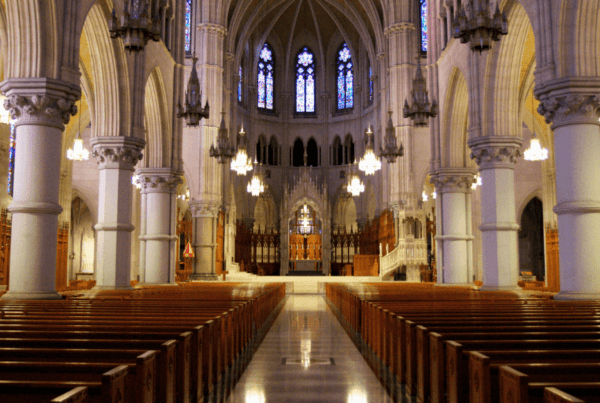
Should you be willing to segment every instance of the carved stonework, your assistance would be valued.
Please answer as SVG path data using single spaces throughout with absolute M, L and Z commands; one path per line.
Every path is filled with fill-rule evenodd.
M 554 123 L 556 125 L 589 123 L 598 124 L 598 119 L 600 115 L 600 95 L 594 94 L 589 95 L 581 94 L 570 94 L 566 95 L 563 94 L 559 95 L 541 96 L 538 112 L 545 118 L 547 124 Z
M 202 32 L 204 33 L 211 34 L 215 34 L 219 36 L 220 37 L 225 37 L 225 36 L 227 32 L 226 28 L 221 25 L 217 24 L 209 23 L 200 23 L 202 24 L 198 24 L 197 29 Z
M 472 151 L 470 156 L 478 165 L 480 170 L 497 168 L 514 169 L 514 166 L 521 155 L 521 151 L 522 139 L 511 137 L 489 136 L 491 137 L 478 138 L 468 143 Z
M 136 171 L 137 179 L 137 183 L 141 185 L 141 193 L 169 193 L 173 194 L 176 193 L 178 185 L 183 182 L 181 176 L 176 174 L 155 172 L 157 170 L 151 169 L 141 169 Z
M 77 107 L 74 100 L 63 97 L 57 97 L 45 95 L 37 95 L 23 96 L 13 93 L 6 98 L 3 107 L 8 110 L 12 119 L 24 121 L 49 121 L 55 126 L 61 127 L 67 124 L 72 116 L 77 115 Z
M 138 161 L 143 157 L 142 151 L 145 144 L 145 140 L 127 137 L 99 137 L 91 139 L 91 143 L 93 147 L 92 156 L 96 158 L 99 169 L 114 169 L 133 170 Z
M 449 169 L 437 171 L 432 177 L 431 181 L 434 185 L 438 193 L 470 193 L 472 189 L 472 186 L 475 181 L 476 171 L 474 170 L 456 170 Z
M 221 209 L 220 205 L 212 203 L 198 201 L 194 200 L 190 200 L 189 207 L 193 218 L 202 217 L 217 218 L 220 210 Z

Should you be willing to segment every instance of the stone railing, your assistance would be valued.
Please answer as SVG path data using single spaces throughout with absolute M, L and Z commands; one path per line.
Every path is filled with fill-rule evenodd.
M 380 277 L 383 278 L 389 277 L 394 271 L 403 265 L 410 266 L 416 266 L 424 264 L 427 264 L 427 244 L 425 239 L 420 239 L 408 238 L 399 240 L 399 242 L 396 248 L 386 255 L 380 258 Z

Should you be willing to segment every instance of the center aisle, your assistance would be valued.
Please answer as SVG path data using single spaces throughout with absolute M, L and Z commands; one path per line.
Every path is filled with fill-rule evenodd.
M 329 308 L 322 295 L 296 295 L 290 296 L 229 398 L 228 403 L 332 402 L 348 403 L 387 403 L 392 401 Z

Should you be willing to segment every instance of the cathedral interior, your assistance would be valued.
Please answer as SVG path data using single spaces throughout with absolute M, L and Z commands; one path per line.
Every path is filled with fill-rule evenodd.
M 298 331 L 304 354 L 311 335 L 332 331 L 358 346 L 371 386 L 349 393 L 352 382 L 338 380 L 329 386 L 343 395 L 305 401 L 381 402 L 414 399 L 422 403 L 468 400 L 432 375 L 425 385 L 410 384 L 428 378 L 429 355 L 407 363 L 386 330 L 410 346 L 412 335 L 393 319 L 403 314 L 418 325 L 444 301 L 464 300 L 460 308 L 448 301 L 447 310 L 489 309 L 491 300 L 529 316 L 530 300 L 538 304 L 540 318 L 551 308 L 595 316 L 600 298 L 600 187 L 594 186 L 600 169 L 600 7 L 597 0 L 0 0 L 0 98 L 0 318 L 39 307 L 78 307 L 105 299 L 126 304 L 134 318 L 138 299 L 161 311 L 181 298 L 197 316 L 214 312 L 199 295 L 214 293 L 231 302 L 247 300 L 221 316 L 224 346 L 200 351 L 192 364 L 189 394 L 156 387 L 156 396 L 129 392 L 126 401 L 155 402 L 225 401 L 253 403 L 288 401 L 287 383 L 271 378 L 268 395 L 244 369 L 263 359 L 261 339 L 285 349 L 269 328 L 288 334 Z M 249 306 L 254 326 L 244 345 L 242 318 Z M 338 358 L 306 359 L 306 353 L 299 368 L 333 364 Z M 589 388 L 572 394 L 587 399 L 596 394 Z M 418 362 L 419 373 L 410 376 L 409 366 Z M 95 396 L 91 385 L 89 401 L 110 401 Z M 490 401 L 514 402 L 501 394 Z M 0 319 L 0 362 L 4 344 Z M 201 343 L 201 333 L 194 333 L 191 343 Z M 323 354 L 334 354 L 335 342 Z M 313 380 L 328 376 L 315 371 Z M 218 337 L 206 329 L 203 337 Z

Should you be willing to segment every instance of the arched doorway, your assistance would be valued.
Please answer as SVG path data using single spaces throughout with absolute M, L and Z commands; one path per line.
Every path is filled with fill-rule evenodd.
M 95 236 L 93 219 L 90 210 L 84 201 L 79 197 L 75 197 L 72 202 L 71 209 L 71 215 L 70 240 L 71 252 L 70 256 L 72 279 L 83 280 L 91 280 L 94 274 L 95 252 Z
M 521 227 L 519 231 L 519 264 L 520 272 L 531 272 L 534 277 L 539 281 L 544 281 L 545 276 L 544 239 L 543 210 L 543 206 L 542 202 L 539 198 L 535 197 L 526 205 L 521 217 Z

